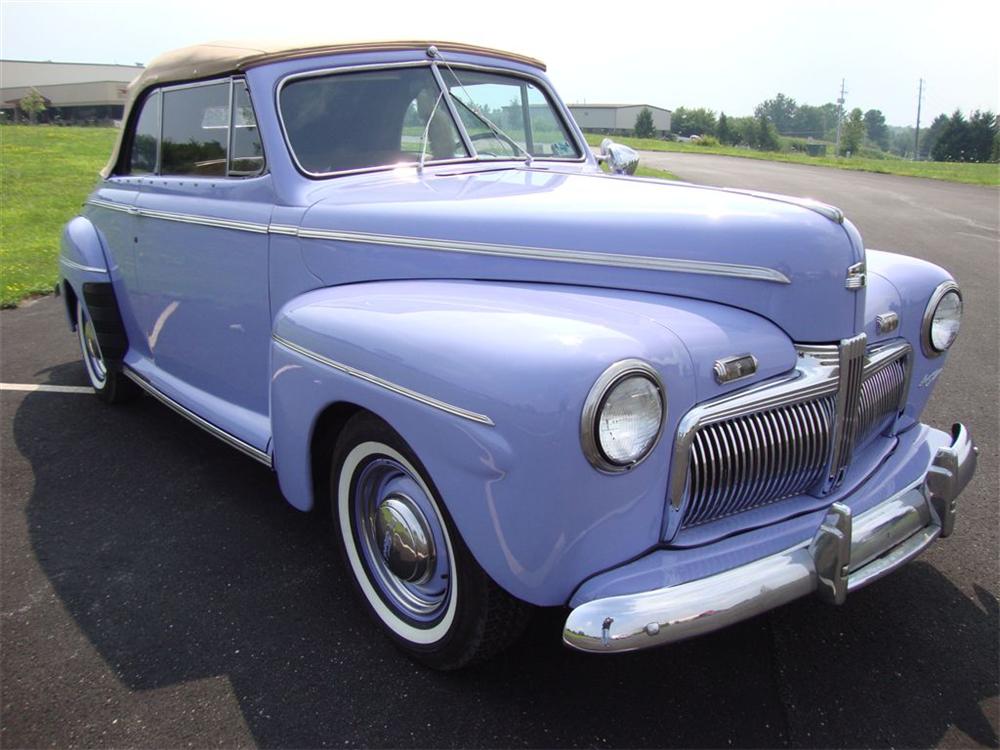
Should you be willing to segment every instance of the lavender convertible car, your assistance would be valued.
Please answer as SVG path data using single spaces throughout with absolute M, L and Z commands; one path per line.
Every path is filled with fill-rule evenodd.
M 955 527 L 956 499 L 975 471 L 976 449 L 962 424 L 944 433 L 919 421 L 960 325 L 962 293 L 945 270 L 917 259 L 867 249 L 838 209 L 807 200 L 635 178 L 636 153 L 608 141 L 595 158 L 537 59 L 441 41 L 308 45 L 208 44 L 160 56 L 132 84 L 120 142 L 81 214 L 65 228 L 60 259 L 61 287 L 91 382 L 100 398 L 117 403 L 144 391 L 245 455 L 273 468 L 285 498 L 297 509 L 329 508 L 336 544 L 365 607 L 389 637 L 410 654 L 437 668 L 453 668 L 495 653 L 518 636 L 532 605 L 569 607 L 563 639 L 572 648 L 595 653 L 628 652 L 706 633 L 811 593 L 831 604 L 900 566 Z

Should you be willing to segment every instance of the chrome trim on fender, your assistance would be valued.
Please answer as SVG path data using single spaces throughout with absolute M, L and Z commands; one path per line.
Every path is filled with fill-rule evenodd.
M 177 402 L 162 392 L 139 374 L 127 366 L 122 369 L 123 374 L 135 383 L 147 393 L 177 413 L 219 440 L 270 468 L 273 464 L 270 455 L 250 445 L 206 420 Z
M 493 420 L 488 416 L 458 407 L 410 389 L 353 367 L 330 359 L 287 340 L 277 334 L 273 334 L 272 338 L 275 342 L 292 351 L 350 376 L 364 381 L 423 404 L 456 416 L 489 426 L 495 426 Z
M 64 257 L 60 256 L 58 261 L 69 268 L 89 272 L 98 273 L 107 275 L 109 272 L 106 268 L 102 268 L 83 265 L 75 262 Z
M 952 446 L 939 449 L 926 475 L 868 511 L 854 517 L 849 507 L 834 502 L 811 540 L 806 540 L 792 548 L 705 578 L 665 588 L 592 600 L 573 608 L 564 625 L 563 642 L 576 650 L 599 653 L 620 653 L 660 645 L 707 633 L 757 615 L 815 591 L 826 603 L 842 604 L 846 595 L 886 575 L 913 558 L 950 529 L 955 513 L 954 501 L 975 473 L 976 448 L 963 425 L 954 425 Z
M 485 255 L 626 268 L 733 277 L 785 284 L 791 284 L 790 279 L 779 271 L 770 268 L 737 264 L 616 254 L 610 253 L 484 243 L 469 241 L 457 241 L 346 231 L 298 228 L 297 234 L 300 238 L 328 240 L 364 244 L 371 244 L 468 254 Z

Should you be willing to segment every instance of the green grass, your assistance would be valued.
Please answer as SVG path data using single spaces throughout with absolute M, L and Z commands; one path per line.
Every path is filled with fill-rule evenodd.
M 98 179 L 98 174 L 110 153 L 118 131 L 109 128 L 58 127 L 2 125 L 0 129 L 0 306 L 9 307 L 32 295 L 51 292 L 58 276 L 57 260 L 62 227 L 79 209 Z
M 615 137 L 616 141 L 640 150 L 724 155 L 756 159 L 906 176 L 922 177 L 977 185 L 1000 186 L 1000 165 L 944 162 L 915 162 L 894 157 L 880 158 L 852 157 L 848 158 L 814 157 L 794 152 L 763 152 L 729 146 L 703 146 L 652 139 L 641 139 L 626 137 Z M 594 147 L 606 136 L 586 134 L 587 142 Z

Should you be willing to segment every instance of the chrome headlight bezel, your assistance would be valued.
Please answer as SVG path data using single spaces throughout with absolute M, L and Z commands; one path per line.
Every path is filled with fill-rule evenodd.
M 949 349 L 957 338 L 958 332 L 955 337 L 944 349 L 939 349 L 933 344 L 932 329 L 935 315 L 942 300 L 950 293 L 956 294 L 960 303 L 964 308 L 964 302 L 960 288 L 955 281 L 951 280 L 940 283 L 933 292 L 925 309 L 921 325 L 921 347 L 924 355 L 930 358 L 938 357 Z M 959 331 L 961 326 L 962 309 L 960 307 L 959 322 Z
M 667 393 L 658 373 L 649 363 L 639 359 L 627 359 L 616 362 L 606 369 L 593 385 L 584 403 L 581 418 L 581 443 L 583 451 L 588 460 L 595 468 L 604 473 L 615 474 L 626 472 L 636 467 L 653 453 L 663 434 L 667 410 Z M 656 435 L 642 454 L 630 462 L 620 463 L 609 459 L 602 447 L 599 435 L 599 421 L 607 398 L 618 385 L 632 377 L 640 377 L 649 381 L 657 390 L 660 401 L 660 420 Z

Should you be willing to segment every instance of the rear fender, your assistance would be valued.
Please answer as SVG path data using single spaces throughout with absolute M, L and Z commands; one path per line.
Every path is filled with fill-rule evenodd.
M 76 312 L 75 308 L 76 300 L 83 298 L 83 287 L 85 283 L 108 284 L 112 281 L 105 253 L 97 230 L 87 218 L 78 215 L 66 225 L 62 233 L 60 253 L 58 260 L 59 265 L 60 283 L 66 305 L 68 318 L 71 329 L 75 330 Z

